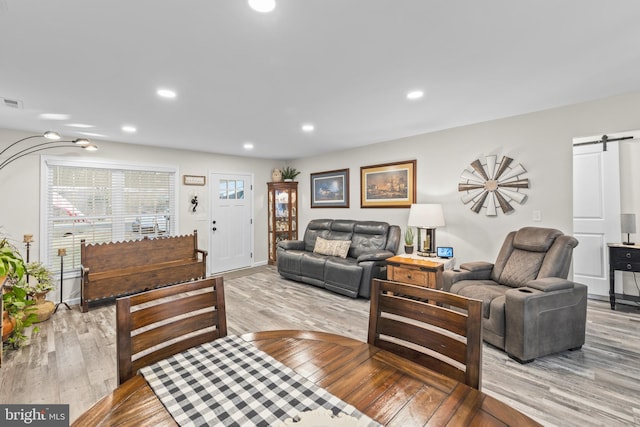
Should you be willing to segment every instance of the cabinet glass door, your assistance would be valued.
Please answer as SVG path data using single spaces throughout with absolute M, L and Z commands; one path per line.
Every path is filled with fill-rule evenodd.
M 297 181 L 290 183 L 268 183 L 269 227 L 269 263 L 274 264 L 276 260 L 277 247 L 277 243 L 284 240 L 297 240 Z

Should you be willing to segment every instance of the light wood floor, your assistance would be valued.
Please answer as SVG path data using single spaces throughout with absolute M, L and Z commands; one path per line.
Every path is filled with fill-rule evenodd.
M 528 365 L 520 365 L 495 348 L 485 344 L 482 388 L 484 392 L 504 401 L 547 426 L 607 426 L 640 425 L 640 309 L 623 307 L 620 311 L 611 311 L 605 302 L 589 301 L 586 345 L 579 351 L 562 353 L 538 359 Z M 61 307 L 51 319 L 41 324 L 41 332 L 32 339 L 30 344 L 20 350 L 6 352 L 0 372 L 0 403 L 69 403 L 72 421 L 116 386 L 115 339 L 115 307 L 110 303 L 93 309 L 83 315 L 76 305 L 71 312 Z M 225 285 L 229 333 L 234 334 L 273 329 L 302 329 L 332 332 L 366 341 L 369 304 L 367 300 L 354 300 L 313 287 L 280 278 L 273 267 L 266 266 L 225 275 Z

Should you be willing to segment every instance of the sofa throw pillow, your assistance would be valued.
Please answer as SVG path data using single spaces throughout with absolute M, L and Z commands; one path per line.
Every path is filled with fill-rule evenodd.
M 337 256 L 342 258 L 346 258 L 350 247 L 351 241 L 347 240 L 328 240 L 321 237 L 317 237 L 315 245 L 313 252 L 322 255 Z

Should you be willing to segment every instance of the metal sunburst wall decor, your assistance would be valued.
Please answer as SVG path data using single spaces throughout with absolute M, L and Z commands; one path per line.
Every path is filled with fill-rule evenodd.
M 496 155 L 485 156 L 486 164 L 482 163 L 479 159 L 474 161 L 470 164 L 472 170 L 466 169 L 461 174 L 461 181 L 458 185 L 458 192 L 464 192 L 460 198 L 464 204 L 472 203 L 471 210 L 477 214 L 485 207 L 487 216 L 496 216 L 498 206 L 505 215 L 514 211 L 511 202 L 523 203 L 527 197 L 521 190 L 529 189 L 529 178 L 521 178 L 527 171 L 520 163 L 513 165 L 513 159 L 504 155 L 499 163 Z

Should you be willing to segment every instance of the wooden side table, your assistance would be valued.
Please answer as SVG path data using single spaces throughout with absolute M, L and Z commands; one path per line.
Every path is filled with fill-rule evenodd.
M 387 259 L 387 279 L 400 282 L 436 289 L 442 289 L 442 273 L 445 268 L 452 268 L 455 263 L 454 259 L 450 259 L 428 258 L 405 254 L 395 256 Z

